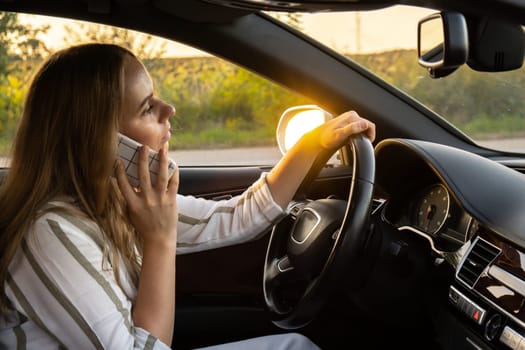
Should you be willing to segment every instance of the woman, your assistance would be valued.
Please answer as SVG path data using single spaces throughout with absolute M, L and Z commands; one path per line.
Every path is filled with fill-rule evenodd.
M 0 191 L 0 279 L 1 287 L 0 345 L 8 347 L 24 345 L 28 348 L 146 348 L 165 349 L 172 341 L 175 313 L 175 253 L 192 252 L 247 241 L 266 230 L 281 216 L 316 156 L 322 148 L 332 149 L 356 132 L 365 132 L 373 141 L 375 126 L 351 111 L 324 124 L 302 139 L 269 173 L 265 174 L 243 194 L 228 201 L 214 202 L 178 195 L 178 171 L 168 179 L 167 157 L 170 121 L 176 110 L 154 94 L 152 81 L 141 62 L 130 52 L 118 46 L 103 44 L 87 44 L 69 48 L 52 55 L 37 73 L 30 87 L 16 138 L 10 171 Z M 139 158 L 139 189 L 130 186 L 121 162 L 115 162 L 118 131 L 143 144 Z M 253 339 L 235 344 L 240 347 L 264 344 L 270 348 L 317 348 L 307 339 L 295 333 Z M 159 175 L 153 187 L 149 178 L 147 156 L 149 148 L 159 152 Z

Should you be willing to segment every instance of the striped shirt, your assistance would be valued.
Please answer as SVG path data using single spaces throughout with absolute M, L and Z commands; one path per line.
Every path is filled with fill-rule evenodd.
M 168 349 L 170 348 L 145 330 L 133 325 L 131 310 L 137 291 L 121 263 L 121 287 L 117 283 L 112 270 L 103 261 L 103 244 L 101 232 L 93 222 L 58 211 L 48 211 L 37 220 L 23 241 L 10 265 L 5 291 L 11 304 L 9 312 L 0 318 L 0 349 Z M 213 201 L 178 195 L 177 199 L 179 214 L 177 255 L 236 244 L 253 239 L 265 231 L 283 215 L 283 210 L 274 202 L 263 175 L 260 179 L 242 194 L 229 200 Z M 55 206 L 67 206 L 72 204 L 62 199 L 48 204 Z

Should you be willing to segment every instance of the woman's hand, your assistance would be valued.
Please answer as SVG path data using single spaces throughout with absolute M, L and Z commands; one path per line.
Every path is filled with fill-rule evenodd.
M 342 146 L 348 139 L 352 135 L 364 132 L 371 142 L 374 141 L 376 132 L 375 128 L 375 124 L 361 117 L 354 111 L 348 111 L 324 123 L 312 131 L 312 135 L 308 135 L 311 137 L 316 137 L 319 145 L 325 149 L 334 150 Z
M 274 200 L 282 208 L 286 208 L 289 202 L 293 197 L 317 156 L 324 150 L 333 151 L 347 143 L 350 136 L 363 132 L 372 142 L 375 138 L 375 124 L 367 120 L 362 118 L 355 111 L 350 111 L 342 114 L 337 117 L 326 122 L 304 135 L 284 156 L 268 175 L 266 179 Z
M 119 186 L 127 202 L 131 222 L 143 239 L 142 256 L 142 262 L 138 288 L 133 308 L 132 315 L 135 326 L 145 329 L 166 344 L 171 344 L 174 326 L 175 312 L 175 287 L 177 226 L 178 214 L 176 202 L 176 196 L 178 188 L 178 167 L 170 180 L 168 175 L 167 143 L 159 152 L 159 172 L 156 185 L 152 187 L 149 171 L 148 158 L 149 150 L 147 146 L 142 147 L 139 155 L 138 172 L 140 188 L 136 189 L 131 186 L 127 178 L 122 162 L 117 163 L 117 178 Z
M 131 186 L 126 176 L 125 171 L 121 162 L 117 162 L 117 180 L 122 193 L 126 200 L 129 212 L 131 222 L 137 231 L 142 236 L 145 246 L 149 243 L 169 243 L 176 246 L 178 213 L 176 202 L 176 196 L 179 182 L 178 175 L 178 167 L 170 180 L 168 177 L 168 167 L 167 144 L 159 151 L 159 172 L 156 185 L 152 186 L 149 172 L 148 157 L 149 151 L 148 146 L 142 146 L 139 156 L 138 169 L 138 173 L 140 184 L 140 189 L 136 189 Z

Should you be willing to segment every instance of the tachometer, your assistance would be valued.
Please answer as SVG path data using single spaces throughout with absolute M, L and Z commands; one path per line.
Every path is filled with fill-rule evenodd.
M 427 190 L 423 194 L 417 203 L 416 222 L 416 226 L 423 231 L 430 234 L 434 234 L 439 231 L 448 217 L 450 205 L 450 197 L 446 188 L 442 184 L 437 184 L 432 186 Z

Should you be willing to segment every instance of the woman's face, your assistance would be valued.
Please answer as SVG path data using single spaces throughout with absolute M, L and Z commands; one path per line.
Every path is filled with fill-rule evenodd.
M 170 130 L 170 124 L 169 120 L 175 113 L 174 107 L 161 100 L 153 94 L 153 82 L 141 63 L 130 57 L 125 59 L 124 66 L 125 89 L 123 109 L 123 114 L 120 120 L 119 132 L 147 146 L 156 151 L 160 150 L 163 145 L 169 141 L 171 135 Z

